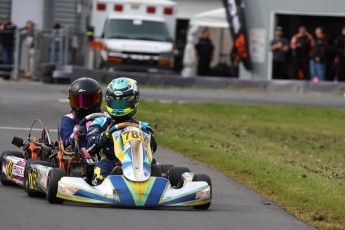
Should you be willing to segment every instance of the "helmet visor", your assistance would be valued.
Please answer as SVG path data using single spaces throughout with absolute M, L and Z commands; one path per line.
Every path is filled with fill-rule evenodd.
M 100 93 L 98 92 L 90 94 L 70 94 L 70 103 L 72 107 L 77 108 L 87 108 L 92 106 L 96 104 L 101 102 L 101 100 Z
M 131 108 L 135 106 L 135 100 L 121 100 L 107 99 L 106 102 L 108 107 L 113 108 L 111 109 L 123 110 L 127 108 Z

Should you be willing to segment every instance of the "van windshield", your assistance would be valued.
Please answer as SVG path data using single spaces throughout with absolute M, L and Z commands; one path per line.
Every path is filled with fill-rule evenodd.
M 129 19 L 111 19 L 109 23 L 108 30 L 106 34 L 106 38 L 112 39 L 110 38 L 126 39 L 137 40 L 160 41 L 168 41 L 169 37 L 166 26 L 164 22 L 152 21 L 141 20 L 133 19 L 135 20 Z

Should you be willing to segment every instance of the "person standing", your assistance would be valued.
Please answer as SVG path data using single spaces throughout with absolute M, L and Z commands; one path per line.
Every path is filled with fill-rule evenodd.
M 309 66 L 309 61 L 311 53 L 311 48 L 313 43 L 313 39 L 312 35 L 308 32 L 306 27 L 304 26 L 300 26 L 297 34 L 293 36 L 292 40 L 291 41 L 291 46 L 293 58 L 293 69 L 294 77 L 297 79 L 309 79 L 310 75 Z
M 325 80 L 325 73 L 326 67 L 327 53 L 328 43 L 327 38 L 322 27 L 317 27 L 315 31 L 315 37 L 316 35 L 312 48 L 312 54 L 310 62 L 311 76 L 311 80 L 313 80 L 316 82 Z
M 34 44 L 34 35 L 35 37 L 34 30 L 34 25 L 33 21 L 29 20 L 26 24 L 25 28 L 23 28 L 21 48 L 20 70 L 24 71 L 25 77 L 23 78 L 29 79 L 33 77 L 32 74 L 33 74 L 34 66 L 34 57 L 35 53 Z
M 274 38 L 271 42 L 271 50 L 273 54 L 273 64 L 272 79 L 288 79 L 287 66 L 289 47 L 289 41 L 285 38 L 283 36 L 283 28 L 281 27 L 277 27 L 274 34 Z
M 14 46 L 15 34 L 16 26 L 11 23 L 9 17 L 5 17 L 0 25 L 0 40 L 3 50 L 3 64 L 7 66 L 0 69 L 4 72 L 4 79 L 8 80 L 10 77 L 12 69 L 11 65 L 13 64 L 13 58 Z
M 203 29 L 201 37 L 195 46 L 196 54 L 196 59 L 198 62 L 197 71 L 197 75 L 204 76 L 208 75 L 211 61 L 212 61 L 213 55 L 214 46 L 213 46 L 212 42 L 209 37 L 210 37 L 209 31 L 207 28 Z
M 335 61 L 336 71 L 335 80 L 341 81 L 345 81 L 345 26 L 344 28 L 343 26 L 341 35 L 337 37 L 335 41 L 336 55 Z

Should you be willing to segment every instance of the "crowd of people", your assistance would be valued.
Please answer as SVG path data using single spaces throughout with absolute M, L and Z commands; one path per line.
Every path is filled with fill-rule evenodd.
M 35 66 L 35 57 L 37 49 L 37 32 L 35 24 L 32 20 L 28 20 L 24 26 L 19 28 L 19 55 L 18 68 L 24 79 L 40 80 L 38 76 L 34 74 Z M 9 17 L 4 17 L 0 22 L 0 76 L 7 80 L 10 79 L 11 74 L 13 69 L 14 60 L 14 56 L 16 41 L 16 34 L 17 26 L 11 22 Z M 49 63 L 61 63 L 62 59 L 62 52 L 61 48 L 62 40 L 62 26 L 58 23 L 54 25 L 52 32 L 53 39 L 51 46 L 49 49 Z
M 271 46 L 270 48 L 273 54 L 273 64 L 272 79 L 298 79 L 311 80 L 315 82 L 328 80 L 333 81 L 345 81 L 345 26 L 342 30 L 341 35 L 337 37 L 334 41 L 330 40 L 324 28 L 320 27 L 315 28 L 314 35 L 308 32 L 306 26 L 300 26 L 297 33 L 291 39 L 291 41 L 284 37 L 284 32 L 282 27 L 275 27 L 274 39 L 271 42 Z M 291 63 L 291 69 L 289 69 L 289 63 Z

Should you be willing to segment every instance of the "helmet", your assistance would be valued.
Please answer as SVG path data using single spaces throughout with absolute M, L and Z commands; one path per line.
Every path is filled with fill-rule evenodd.
M 122 77 L 113 80 L 108 86 L 106 92 L 105 98 L 107 111 L 115 120 L 123 120 L 127 119 L 131 117 L 136 113 L 140 98 L 139 89 L 135 80 L 128 78 Z
M 69 99 L 72 110 L 74 112 L 80 117 L 86 116 L 92 113 L 98 112 L 101 110 L 102 96 L 102 90 L 98 82 L 93 79 L 89 78 L 79 78 L 72 83 L 69 90 Z

